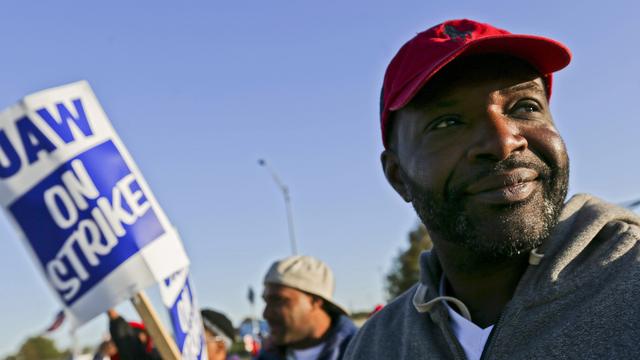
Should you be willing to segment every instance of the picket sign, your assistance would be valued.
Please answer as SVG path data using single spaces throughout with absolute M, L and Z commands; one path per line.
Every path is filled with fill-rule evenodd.
M 188 276 L 189 272 L 187 267 L 168 278 L 163 282 L 159 284 L 162 299 L 171 319 L 175 339 L 183 360 L 204 360 L 208 359 L 202 318 L 196 297 L 194 288 Z
M 66 315 L 74 329 L 123 301 L 132 298 L 146 325 L 153 332 L 161 324 L 152 317 L 141 290 L 162 281 L 190 263 L 179 237 L 155 198 L 135 163 L 115 131 L 87 82 L 81 81 L 34 93 L 0 113 L 0 204 L 63 306 Z M 166 342 L 156 335 L 154 339 L 159 345 Z

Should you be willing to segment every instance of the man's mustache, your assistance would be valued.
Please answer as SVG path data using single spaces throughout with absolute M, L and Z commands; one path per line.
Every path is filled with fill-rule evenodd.
M 448 200 L 463 197 L 466 190 L 472 184 L 481 180 L 486 177 L 499 175 L 514 169 L 522 168 L 531 169 L 538 173 L 538 180 L 544 181 L 552 177 L 552 171 L 550 167 L 540 160 L 536 160 L 518 157 L 516 154 L 504 160 L 490 164 L 483 165 L 466 174 L 461 180 L 447 186 L 446 196 Z

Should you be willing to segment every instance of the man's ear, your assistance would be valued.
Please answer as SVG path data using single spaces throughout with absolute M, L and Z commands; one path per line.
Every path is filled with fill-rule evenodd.
M 389 183 L 400 196 L 407 202 L 412 202 L 412 197 L 408 187 L 403 176 L 403 171 L 400 166 L 398 157 L 394 152 L 386 148 L 381 155 L 381 162 L 384 173 Z
M 324 305 L 324 299 L 318 296 L 312 296 L 311 303 L 312 301 L 312 305 L 318 309 L 322 309 Z

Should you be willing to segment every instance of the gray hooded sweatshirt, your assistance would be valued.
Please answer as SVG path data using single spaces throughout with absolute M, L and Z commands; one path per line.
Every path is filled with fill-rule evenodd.
M 587 195 L 576 195 L 565 205 L 558 224 L 550 238 L 537 252 L 545 254 L 537 266 L 533 260 L 522 277 L 510 302 L 506 305 L 485 346 L 481 359 L 640 359 L 640 218 L 632 212 Z M 452 331 L 446 308 L 437 298 L 442 269 L 434 252 L 424 252 L 420 258 L 421 281 L 368 320 L 352 341 L 345 355 L 345 360 L 406 359 L 465 359 L 464 351 Z

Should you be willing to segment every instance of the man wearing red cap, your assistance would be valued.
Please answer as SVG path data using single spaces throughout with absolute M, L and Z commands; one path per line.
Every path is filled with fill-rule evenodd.
M 567 66 L 572 56 L 565 46 L 553 40 L 537 36 L 513 34 L 490 25 L 468 20 L 451 20 L 421 32 L 403 46 L 386 69 L 381 99 L 381 119 L 383 143 L 382 166 L 389 183 L 406 202 L 410 202 L 429 231 L 435 247 L 420 257 L 421 281 L 371 318 L 357 334 L 348 349 L 344 359 L 567 359 L 640 358 L 640 306 L 640 244 L 640 218 L 635 214 L 587 195 L 576 195 L 565 204 L 568 184 L 569 162 L 565 146 L 553 122 L 549 107 L 553 73 Z

